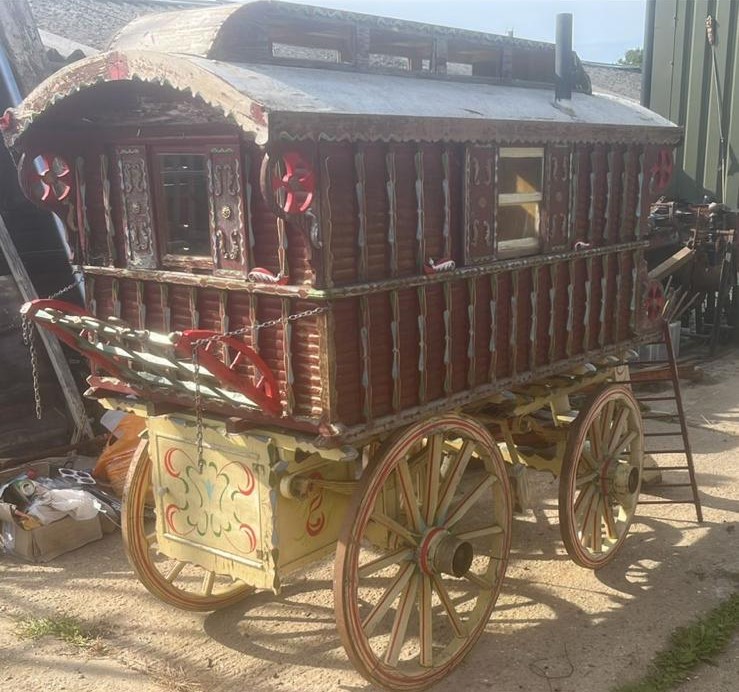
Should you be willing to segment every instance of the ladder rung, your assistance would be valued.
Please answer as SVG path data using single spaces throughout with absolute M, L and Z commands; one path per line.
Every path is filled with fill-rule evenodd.
M 630 366 L 639 365 L 649 366 L 657 364 L 671 364 L 672 361 L 668 359 L 663 359 L 659 360 L 653 360 L 645 361 L 647 360 L 638 361 L 640 360 L 630 362 Z M 647 345 L 661 345 L 663 342 L 658 342 L 653 344 L 644 344 Z
M 656 470 L 663 471 L 688 471 L 691 469 L 686 465 L 682 466 L 660 466 L 656 467 Z M 651 468 L 644 470 L 652 470 Z
M 692 483 L 661 483 L 648 486 L 653 489 L 674 488 L 688 487 L 692 487 Z M 653 493 L 647 493 L 650 494 L 655 494 Z
M 668 499 L 664 500 L 639 500 L 637 504 L 644 505 L 670 504 L 696 504 L 695 500 L 671 500 Z
M 653 401 L 662 401 L 675 400 L 678 398 L 675 396 L 651 396 L 641 397 L 637 396 L 636 398 L 638 402 Z
M 679 417 L 677 413 L 661 412 L 660 413 L 648 414 L 642 414 L 642 420 L 661 420 Z
M 655 454 L 671 454 L 686 453 L 686 449 L 676 449 L 654 450 L 644 450 L 644 454 L 654 455 Z
M 681 436 L 683 432 L 645 432 L 643 437 L 660 437 L 677 436 Z

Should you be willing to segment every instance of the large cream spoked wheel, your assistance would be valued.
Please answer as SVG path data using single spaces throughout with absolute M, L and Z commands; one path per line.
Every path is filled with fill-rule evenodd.
M 643 424 L 638 405 L 627 385 L 612 384 L 604 387 L 594 393 L 580 412 L 568 434 L 559 486 L 559 517 L 562 536 L 566 549 L 573 561 L 586 568 L 597 569 L 611 561 L 623 543 L 634 515 L 641 485 L 643 458 Z
M 337 623 L 342 642 L 355 667 L 371 682 L 395 690 L 418 690 L 437 682 L 460 662 L 482 633 L 496 601 L 505 572 L 510 545 L 511 496 L 504 463 L 490 434 L 476 421 L 454 414 L 411 426 L 386 444 L 364 475 L 354 497 L 338 545 L 336 559 L 335 600 Z
M 142 440 L 135 453 L 128 474 L 123 496 L 122 529 L 124 544 L 129 560 L 140 581 L 155 596 L 166 603 L 185 610 L 196 611 L 212 611 L 231 605 L 241 600 L 254 590 L 242 581 L 233 581 L 230 577 L 217 574 L 192 563 L 171 559 L 159 552 L 157 544 L 155 522 L 153 518 L 147 518 L 147 507 L 153 500 L 152 463 L 148 453 L 148 440 Z

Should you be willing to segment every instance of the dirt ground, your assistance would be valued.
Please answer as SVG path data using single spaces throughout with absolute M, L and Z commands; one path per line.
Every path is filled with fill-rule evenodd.
M 440 691 L 465 690 L 568 692 L 607 692 L 617 683 L 640 676 L 674 628 L 709 610 L 739 586 L 739 457 L 739 360 L 732 353 L 706 366 L 706 381 L 683 387 L 706 521 L 697 524 L 693 505 L 641 506 L 630 536 L 616 562 L 594 574 L 570 563 L 558 535 L 555 481 L 534 473 L 534 509 L 514 520 L 513 551 L 501 598 L 484 635 L 462 665 L 435 689 Z M 33 692 L 50 690 L 148 692 L 164 689 L 226 691 L 249 689 L 261 692 L 372 689 L 351 667 L 338 640 L 332 602 L 332 565 L 328 561 L 291 583 L 278 598 L 262 593 L 224 611 L 202 615 L 180 612 L 158 602 L 136 581 L 123 552 L 119 533 L 43 565 L 28 565 L 8 556 L 0 557 L 0 684 Z M 55 640 L 21 641 L 14 632 L 15 618 L 69 615 L 100 631 L 105 650 L 87 654 Z M 733 690 L 739 677 L 739 644 L 736 640 L 716 665 L 699 669 L 683 689 L 698 692 Z M 662 455 L 660 463 L 679 462 Z

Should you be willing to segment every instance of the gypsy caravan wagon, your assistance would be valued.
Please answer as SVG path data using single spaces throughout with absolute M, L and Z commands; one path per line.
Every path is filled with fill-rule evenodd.
M 560 478 L 559 511 L 565 548 L 576 563 L 594 569 L 613 559 L 628 532 L 640 488 L 643 448 L 640 410 L 617 368 L 626 351 L 658 328 L 660 293 L 646 278 L 643 234 L 650 203 L 666 181 L 680 130 L 656 114 L 615 98 L 594 95 L 563 30 L 559 51 L 549 44 L 279 2 L 252 3 L 138 18 L 116 37 L 110 51 L 68 66 L 39 87 L 1 122 L 27 196 L 62 217 L 85 279 L 86 308 L 44 299 L 24 306 L 25 315 L 86 356 L 91 364 L 88 397 L 146 418 L 146 433 L 130 470 L 124 504 L 124 543 L 139 579 L 159 598 L 178 607 L 202 611 L 227 606 L 257 589 L 279 590 L 286 575 L 335 552 L 335 611 L 342 643 L 359 671 L 376 684 L 395 689 L 418 689 L 436 682 L 458 664 L 486 626 L 503 580 L 510 544 L 512 506 L 525 500 L 525 468 L 549 471 Z

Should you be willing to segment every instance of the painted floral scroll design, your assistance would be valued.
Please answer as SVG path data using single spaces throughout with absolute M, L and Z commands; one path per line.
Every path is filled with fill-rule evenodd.
M 182 448 L 172 447 L 167 450 L 163 457 L 162 469 L 165 479 L 164 484 L 170 486 L 177 501 L 164 505 L 164 523 L 167 531 L 182 537 L 187 537 L 209 545 L 224 540 L 240 555 L 247 555 L 255 551 L 258 543 L 257 532 L 247 519 L 254 514 L 252 508 L 257 500 L 255 495 L 256 481 L 252 470 L 239 461 L 231 461 L 223 465 L 207 460 L 201 472 L 191 457 Z

